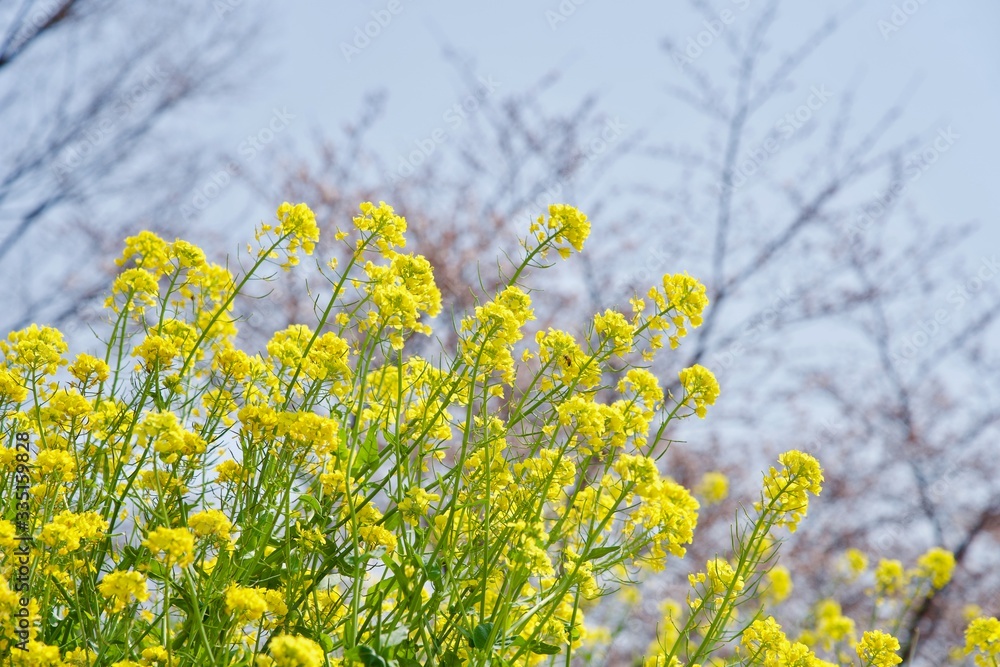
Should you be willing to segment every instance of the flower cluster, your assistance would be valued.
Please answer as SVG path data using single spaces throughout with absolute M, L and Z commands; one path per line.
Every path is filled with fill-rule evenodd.
M 865 632 L 861 641 L 857 646 L 856 650 L 864 665 L 874 667 L 892 667 L 902 662 L 902 658 L 896 653 L 900 648 L 898 640 L 894 637 L 881 631 L 876 630 Z
M 720 394 L 720 387 L 713 373 L 703 366 L 697 364 L 679 372 L 679 378 L 685 394 L 682 404 L 692 407 L 699 418 L 704 418 L 707 413 L 706 405 L 713 405 Z
M 806 515 L 809 501 L 808 494 L 818 495 L 822 490 L 823 475 L 819 463 L 814 457 L 799 451 L 791 450 L 780 455 L 778 461 L 784 467 L 780 470 L 771 466 L 769 475 L 765 476 L 763 500 L 755 504 L 756 509 L 771 514 L 775 525 L 788 527 L 789 531 L 794 532 L 802 518 Z
M 97 587 L 102 596 L 111 602 L 111 612 L 121 612 L 132 600 L 145 601 L 150 597 L 147 587 L 146 578 L 142 573 L 134 571 L 115 571 L 105 576 Z
M 742 635 L 741 642 L 746 655 L 746 664 L 767 667 L 777 667 L 781 665 L 800 665 L 804 667 L 837 667 L 831 663 L 818 659 L 804 643 L 789 641 L 782 629 L 772 616 L 752 622 Z
M 512 385 L 515 375 L 515 363 L 512 354 L 513 347 L 523 336 L 522 329 L 527 322 L 534 319 L 530 297 L 517 286 L 508 286 L 492 300 L 475 308 L 474 315 L 462 319 L 460 330 L 463 334 L 459 344 L 463 360 L 468 366 L 478 369 L 481 377 L 497 371 L 503 383 Z
M 574 207 L 564 204 L 551 204 L 548 210 L 548 219 L 541 215 L 531 226 L 530 231 L 535 237 L 543 249 L 542 253 L 544 257 L 550 244 L 554 247 L 563 259 L 567 259 L 573 250 L 581 252 L 590 232 L 590 223 L 587 216 Z
M 982 617 L 971 620 L 965 632 L 965 654 L 975 653 L 974 657 L 977 667 L 996 667 L 1000 662 L 1000 621 L 995 617 Z
M 314 213 L 304 204 L 292 204 L 285 202 L 279 206 L 276 215 L 278 221 L 277 225 L 262 224 L 257 232 L 257 240 L 270 233 L 280 242 L 287 239 L 287 245 L 283 248 L 284 255 L 281 267 L 287 271 L 299 263 L 298 251 L 301 249 L 306 255 L 311 255 L 319 238 L 319 232 Z M 274 259 L 280 258 L 277 250 L 262 248 L 258 255 Z
M 662 276 L 662 290 L 655 287 L 650 288 L 647 297 L 654 302 L 658 311 L 664 312 L 664 316 L 655 316 L 650 323 L 650 328 L 655 331 L 668 331 L 671 349 L 676 349 L 680 343 L 680 339 L 687 335 L 689 327 L 699 327 L 703 320 L 702 313 L 709 303 L 705 286 L 694 278 L 685 273 Z

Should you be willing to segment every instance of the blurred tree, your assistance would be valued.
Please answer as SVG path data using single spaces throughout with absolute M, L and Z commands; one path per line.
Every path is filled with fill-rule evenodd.
M 179 122 L 185 108 L 225 89 L 239 69 L 256 65 L 241 47 L 254 33 L 259 14 L 242 2 L 129 4 L 98 0 L 14 0 L 0 4 L 0 242 L 0 280 L 4 284 L 0 322 L 5 331 L 36 322 L 63 324 L 104 293 L 109 266 L 97 262 L 116 255 L 122 236 L 141 227 L 171 230 L 178 224 L 177 205 L 167 206 L 180 192 L 190 192 L 206 143 Z

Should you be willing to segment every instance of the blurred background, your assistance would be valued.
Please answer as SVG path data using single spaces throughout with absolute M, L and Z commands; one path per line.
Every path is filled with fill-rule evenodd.
M 680 368 L 700 362 L 716 372 L 724 393 L 707 420 L 683 423 L 664 462 L 668 473 L 692 488 L 713 470 L 729 476 L 729 497 L 706 504 L 689 559 L 644 582 L 640 599 L 609 599 L 593 617 L 620 631 L 595 654 L 597 663 L 628 664 L 650 644 L 666 597 L 683 599 L 687 572 L 729 546 L 729 526 L 740 505 L 752 502 L 764 470 L 779 452 L 796 447 L 820 458 L 827 486 L 802 527 L 782 548 L 782 561 L 793 573 L 795 593 L 776 615 L 793 632 L 815 623 L 815 604 L 834 594 L 848 615 L 865 618 L 870 573 L 852 582 L 842 566 L 847 547 L 910 564 L 930 546 L 943 546 L 957 555 L 956 578 L 937 597 L 908 611 L 899 635 L 910 664 L 944 665 L 960 639 L 969 603 L 1000 614 L 1000 233 L 997 187 L 987 180 L 1000 152 L 1000 4 L 983 0 L 814 1 L 728 0 L 615 4 L 598 0 L 418 3 L 410 0 L 266 3 L 261 0 L 125 4 L 103 0 L 1 0 L 0 10 L 0 326 L 6 332 L 35 322 L 59 326 L 74 340 L 91 340 L 124 237 L 144 228 L 196 242 L 220 263 L 287 199 L 313 206 L 327 236 L 319 256 L 333 254 L 332 229 L 349 224 L 359 202 L 385 200 L 408 218 L 412 249 L 433 261 L 446 306 L 437 326 L 447 346 L 454 319 L 491 290 L 497 255 L 517 251 L 517 239 L 551 202 L 568 202 L 588 213 L 594 227 L 585 252 L 534 281 L 537 326 L 583 327 L 592 313 L 623 305 L 668 273 L 687 271 L 707 284 L 712 304 L 703 326 L 654 368 L 669 388 Z M 267 312 L 245 304 L 243 333 L 251 348 L 288 323 L 315 321 L 300 275 L 277 278 Z

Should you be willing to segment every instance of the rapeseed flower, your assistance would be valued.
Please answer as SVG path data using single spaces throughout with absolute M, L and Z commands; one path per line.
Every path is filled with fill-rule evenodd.
M 312 640 L 305 637 L 285 634 L 279 634 L 271 639 L 268 650 L 270 656 L 273 660 L 274 667 L 320 667 L 324 664 L 325 654 L 321 646 Z
M 774 514 L 774 526 L 787 526 L 790 532 L 794 532 L 800 520 L 806 515 L 808 507 L 808 494 L 818 495 L 822 490 L 823 474 L 818 461 L 808 454 L 795 450 L 791 450 L 780 455 L 778 460 L 784 467 L 779 471 L 772 466 L 764 481 L 763 501 L 755 504 L 757 510 Z
M 932 587 L 936 590 L 940 590 L 950 581 L 955 565 L 955 559 L 953 553 L 938 547 L 933 547 L 917 560 L 919 574 L 930 579 Z
M 878 667 L 892 667 L 902 662 L 902 658 L 896 654 L 900 647 L 898 640 L 890 634 L 875 630 L 877 631 L 866 631 L 856 648 L 857 653 L 865 666 Z
M 167 566 L 178 565 L 182 567 L 186 567 L 194 562 L 195 541 L 191 532 L 186 528 L 174 528 L 158 527 L 148 533 L 143 545 L 151 551 L 155 557 Z
M 132 599 L 144 601 L 149 598 L 145 577 L 142 573 L 134 571 L 116 571 L 106 575 L 97 588 L 104 598 L 112 602 L 112 612 L 121 612 Z
M 707 413 L 706 405 L 713 405 L 720 394 L 719 384 L 711 371 L 701 365 L 697 364 L 680 371 L 679 376 L 680 381 L 685 391 L 685 395 L 682 404 L 694 407 L 695 412 L 699 418 L 704 418 Z
M 974 660 L 978 667 L 995 667 L 1000 661 L 1000 621 L 995 617 L 980 617 L 972 620 L 967 627 L 965 633 L 965 655 L 975 652 Z

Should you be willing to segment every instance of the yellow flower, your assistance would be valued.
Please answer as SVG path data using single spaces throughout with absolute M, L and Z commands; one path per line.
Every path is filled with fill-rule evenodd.
M 127 237 L 122 255 L 115 263 L 119 266 L 124 266 L 129 260 L 134 258 L 135 267 L 143 269 L 158 277 L 172 270 L 169 253 L 169 246 L 167 242 L 153 232 L 143 230 L 136 236 Z
M 283 269 L 287 270 L 298 263 L 297 253 L 300 247 L 307 255 L 311 255 L 319 236 L 319 229 L 313 212 L 305 203 L 293 204 L 284 201 L 278 208 L 276 214 L 279 225 L 273 229 L 276 236 L 289 238 L 285 261 L 282 265 Z
M 868 563 L 867 556 L 861 551 L 855 548 L 851 548 L 845 551 L 844 556 L 848 569 L 851 574 L 851 579 L 855 578 L 867 569 Z
M 229 483 L 234 484 L 243 480 L 246 475 L 246 471 L 240 464 L 233 460 L 226 460 L 216 466 L 215 470 L 218 474 L 217 479 L 218 483 Z
M 112 610 L 117 613 L 123 609 L 130 599 L 135 599 L 141 601 L 147 600 L 149 596 L 146 585 L 146 579 L 143 574 L 133 571 L 116 571 L 106 575 L 97 588 L 105 598 L 113 601 Z
M 856 648 L 857 653 L 864 663 L 873 667 L 892 667 L 902 662 L 902 658 L 896 654 L 900 647 L 898 640 L 891 635 L 880 631 L 866 631 L 861 641 Z
M 85 353 L 82 353 L 77 356 L 75 361 L 69 366 L 68 371 L 78 380 L 85 385 L 89 385 L 95 382 L 104 382 L 109 377 L 110 371 L 109 365 L 102 360 Z
M 392 207 L 380 200 L 378 208 L 370 202 L 363 202 L 359 207 L 362 215 L 353 218 L 353 223 L 360 231 L 372 233 L 376 239 L 377 246 L 383 254 L 390 252 L 395 247 L 405 247 L 406 240 L 404 235 L 407 229 L 407 224 L 404 217 L 396 215 Z M 360 238 L 358 244 L 363 242 Z
M 36 458 L 36 465 L 40 471 L 42 476 L 55 475 L 59 481 L 68 482 L 72 481 L 76 476 L 76 463 L 73 456 L 68 452 L 61 450 L 42 450 Z
M 180 456 L 191 456 L 205 452 L 206 445 L 204 440 L 195 434 L 184 429 L 177 415 L 169 411 L 162 411 L 147 414 L 136 429 L 139 444 L 143 446 L 150 442 L 153 449 L 165 463 L 175 463 Z
M 893 596 L 903 592 L 908 580 L 907 574 L 901 562 L 895 559 L 882 559 L 878 564 L 875 571 L 875 589 L 878 596 Z
M 11 521 L 4 519 L 0 519 L 0 550 L 5 551 L 13 551 L 18 545 L 20 541 L 16 539 L 18 534 L 16 527 Z
M 358 529 L 358 535 L 367 545 L 369 549 L 374 549 L 380 547 L 385 547 L 387 553 L 393 553 L 397 545 L 397 539 L 391 532 L 381 526 L 363 526 Z
M 64 667 L 65 663 L 61 660 L 58 646 L 50 646 L 35 640 L 27 642 L 26 650 L 17 649 L 13 650 L 13 665 L 21 665 L 33 667 Z
M 259 620 L 268 610 L 267 601 L 256 589 L 244 587 L 231 583 L 226 592 L 225 612 L 233 615 L 241 622 L 251 622 Z
M 780 626 L 772 616 L 765 619 L 759 619 L 750 624 L 742 634 L 741 644 L 753 655 L 763 658 L 760 662 L 764 664 L 779 664 L 773 660 L 779 654 L 784 651 L 789 642 Z
M 145 648 L 141 653 L 141 664 L 145 667 L 167 667 L 171 662 L 169 652 L 163 647 L 157 647 Z
M 146 308 L 154 306 L 157 302 L 159 294 L 157 276 L 141 268 L 133 268 L 123 271 L 115 280 L 112 287 L 112 295 L 105 300 L 105 307 L 112 308 L 114 312 L 119 313 L 131 306 L 134 317 L 139 317 L 144 313 Z M 120 304 L 117 298 L 120 294 L 124 299 Z
M 652 411 L 659 409 L 664 397 L 664 393 L 656 376 L 646 369 L 634 368 L 627 371 L 625 377 L 619 381 L 618 390 L 623 394 L 628 394 L 631 390 L 639 398 L 647 409 L 648 417 L 652 419 Z
M 53 392 L 47 405 L 42 408 L 42 422 L 46 425 L 57 425 L 68 430 L 80 424 L 80 418 L 87 416 L 92 412 L 93 406 L 87 399 L 74 389 L 59 388 Z
M 441 500 L 440 494 L 428 493 L 425 489 L 418 487 L 411 487 L 406 494 L 406 498 L 399 502 L 398 507 L 407 523 L 411 525 L 418 525 L 420 517 L 425 516 L 431 503 Z
M 228 517 L 221 511 L 212 509 L 213 510 L 206 510 L 193 514 L 188 518 L 188 528 L 193 532 L 196 537 L 214 536 L 221 540 L 227 540 L 231 539 L 232 524 Z
M 10 402 L 16 405 L 22 402 L 28 395 L 28 390 L 19 376 L 4 368 L 0 368 L 0 403 Z
M 287 438 L 294 443 L 312 448 L 315 452 L 328 452 L 334 449 L 339 441 L 338 436 L 338 425 L 335 420 L 315 413 L 311 411 L 298 411 L 296 412 L 284 412 L 278 415 L 276 432 L 279 437 Z
M 589 235 L 590 231 L 590 225 L 587 216 L 574 207 L 566 204 L 551 204 L 548 209 L 549 217 L 547 221 L 541 215 L 531 226 L 531 232 L 539 242 L 545 242 L 551 234 L 551 241 L 563 259 L 567 259 L 571 252 L 570 248 L 561 244 L 566 243 L 578 252 L 582 251 L 584 243 Z M 546 249 L 541 253 L 545 257 Z
M 467 334 L 460 339 L 460 349 L 466 364 L 471 367 L 477 366 L 484 375 L 495 370 L 500 372 L 503 383 L 512 384 L 515 376 L 513 358 L 510 350 L 523 336 L 521 329 L 529 321 L 535 319 L 529 295 L 516 286 L 506 288 L 491 301 L 475 308 L 473 316 L 464 318 L 461 323 L 461 332 Z
M 988 618 L 982 617 L 971 621 L 967 627 L 965 633 L 966 644 L 964 653 L 967 655 L 975 651 L 974 661 L 978 667 L 995 667 L 1000 661 L 1000 621 L 995 617 Z
M 82 542 L 103 537 L 109 525 L 106 519 L 96 512 L 90 511 L 77 514 L 68 510 L 64 510 L 54 517 L 51 523 L 44 526 L 40 536 L 41 541 L 50 547 L 59 547 L 59 554 L 66 554 L 80 548 Z
M 178 528 L 174 529 L 163 527 L 158 527 L 147 534 L 147 538 L 142 545 L 152 551 L 155 557 L 166 565 L 171 566 L 175 564 L 185 567 L 193 563 L 195 546 L 193 534 L 187 528 Z
M 205 253 L 197 246 L 181 239 L 176 239 L 169 247 L 169 254 L 172 259 L 177 259 L 178 265 L 182 268 L 193 269 L 203 269 L 207 264 Z
M 784 467 L 779 471 L 772 466 L 764 481 L 763 502 L 754 503 L 758 511 L 770 512 L 776 515 L 774 526 L 788 526 L 789 531 L 794 532 L 800 520 L 806 515 L 808 507 L 808 492 L 816 496 L 821 492 L 823 479 L 822 469 L 814 457 L 796 450 L 791 450 L 780 455 L 778 460 Z
M 824 647 L 829 650 L 832 645 L 842 641 L 846 641 L 852 644 L 855 642 L 855 625 L 853 619 L 842 615 L 840 604 L 830 598 L 822 601 L 817 605 L 816 612 L 817 623 L 816 630 L 818 637 L 823 639 Z
M 97 664 L 98 655 L 90 649 L 83 648 L 68 650 L 62 658 L 66 667 L 90 667 Z
M 689 581 L 692 587 L 702 584 L 706 585 L 705 595 L 725 596 L 729 590 L 736 594 L 744 588 L 745 583 L 742 577 L 737 577 L 735 571 L 728 562 L 720 558 L 715 558 L 706 562 L 706 571 L 689 575 Z
M 670 346 L 675 350 L 679 345 L 679 340 L 688 334 L 687 326 L 698 327 L 703 322 L 702 313 L 709 302 L 704 285 L 694 278 L 685 274 L 665 274 L 662 279 L 662 291 L 654 286 L 646 293 L 656 306 L 656 314 L 647 320 L 651 331 L 666 331 L 673 325 L 674 333 L 669 336 Z M 638 319 L 641 309 L 635 308 L 642 303 L 637 300 L 633 302 L 633 309 Z M 657 338 L 651 338 L 650 343 L 655 350 L 660 345 L 657 333 Z
M 950 581 L 955 564 L 955 559 L 953 553 L 938 547 L 934 547 L 929 550 L 918 559 L 918 570 L 920 575 L 930 578 L 933 589 L 940 590 Z
M 697 364 L 681 371 L 678 376 L 685 391 L 685 396 L 682 402 L 683 405 L 693 406 L 699 418 L 704 418 L 707 412 L 706 405 L 713 405 L 720 393 L 719 385 L 715 377 L 709 369 Z
M 610 348 L 613 354 L 623 356 L 632 350 L 634 330 L 632 325 L 623 314 L 609 309 L 605 311 L 603 315 L 599 314 L 594 316 L 595 329 L 601 338 L 610 343 Z
M 728 479 L 725 474 L 716 471 L 703 474 L 700 482 L 695 488 L 695 492 L 701 496 L 707 505 L 717 504 L 723 501 L 728 495 L 729 486 Z
M 820 660 L 802 643 L 789 641 L 778 623 L 771 617 L 754 621 L 743 633 L 742 646 L 753 659 L 749 664 L 760 664 L 769 667 L 776 667 L 780 665 L 793 665 L 805 667 L 837 667 L 830 663 Z
M 709 303 L 705 286 L 696 279 L 685 273 L 681 274 L 665 275 L 663 279 L 663 287 L 669 306 L 690 322 L 693 327 L 699 327 L 702 322 L 702 312 Z M 675 321 L 678 327 L 683 326 Z
M 305 637 L 284 634 L 280 634 L 272 638 L 269 647 L 269 654 L 273 658 L 275 667 L 321 667 L 324 662 L 325 654 L 321 646 L 312 640 Z
M 6 341 L 0 341 L 0 352 L 4 353 L 8 366 L 20 366 L 30 371 L 47 375 L 53 375 L 59 367 L 67 363 L 61 356 L 69 349 L 61 332 L 53 327 L 43 327 L 33 324 L 26 328 L 10 333 Z
M 793 583 L 791 575 L 787 567 L 780 565 L 776 565 L 767 572 L 766 577 L 768 585 L 763 594 L 764 599 L 770 604 L 777 604 L 787 599 L 793 589 Z
M 388 265 L 378 265 L 368 260 L 363 269 L 369 278 L 365 286 L 374 308 L 367 313 L 367 320 L 363 321 L 363 326 L 391 329 L 390 340 L 395 350 L 402 349 L 402 332 L 406 329 L 430 335 L 431 327 L 419 321 L 422 313 L 435 318 L 441 311 L 441 294 L 435 283 L 431 265 L 424 257 L 394 253 Z

